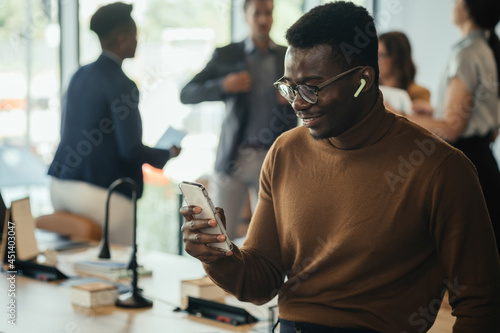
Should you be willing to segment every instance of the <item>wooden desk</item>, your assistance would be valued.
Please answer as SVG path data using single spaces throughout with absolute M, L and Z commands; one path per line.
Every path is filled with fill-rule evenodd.
M 140 259 L 140 263 L 155 270 L 152 277 L 140 277 L 139 286 L 144 289 L 144 294 L 163 301 L 153 300 L 153 308 L 136 310 L 111 307 L 99 313 L 81 310 L 73 307 L 70 300 L 70 288 L 61 286 L 56 282 L 48 283 L 21 276 L 16 276 L 16 326 L 8 325 L 6 314 L 8 282 L 6 274 L 1 274 L 0 286 L 2 314 L 0 321 L 0 332 L 7 333 L 109 333 L 123 332 L 132 333 L 167 332 L 183 333 L 192 332 L 202 333 L 227 332 L 235 332 L 239 329 L 223 324 L 208 324 L 184 313 L 172 312 L 180 303 L 180 281 L 186 279 L 196 279 L 205 275 L 200 262 L 190 257 L 165 254 L 161 253 L 151 253 Z M 265 327 L 265 323 L 259 323 Z
M 204 272 L 200 263 L 191 257 L 172 255 L 161 253 L 150 253 L 140 259 L 140 263 L 147 267 L 154 268 L 153 277 L 140 277 L 139 286 L 144 289 L 144 293 L 162 301 L 154 300 L 153 308 L 137 310 L 132 310 L 110 307 L 100 313 L 84 312 L 72 307 L 70 300 L 70 288 L 61 286 L 56 283 L 43 282 L 20 276 L 16 276 L 16 326 L 8 325 L 6 314 L 8 282 L 6 274 L 0 275 L 0 301 L 3 314 L 0 319 L 0 333 L 26 333 L 30 332 L 45 333 L 137 333 L 161 332 L 186 333 L 205 333 L 247 331 L 250 329 L 241 329 L 196 319 L 183 313 L 172 312 L 174 308 L 180 304 L 180 281 L 184 279 L 195 279 L 203 276 Z M 442 333 L 451 332 L 451 326 L 454 321 L 450 314 L 450 309 L 443 305 L 434 326 L 429 332 L 434 333 Z M 261 311 L 256 315 L 262 318 L 267 318 L 267 306 L 252 307 L 252 311 Z M 266 332 L 269 322 L 262 322 L 253 327 L 252 332 Z

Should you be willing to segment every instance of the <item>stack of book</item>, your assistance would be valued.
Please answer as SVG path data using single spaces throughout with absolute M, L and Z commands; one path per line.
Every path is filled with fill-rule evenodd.
M 223 302 L 226 295 L 225 291 L 216 285 L 214 283 L 210 278 L 204 276 L 204 278 L 189 280 L 185 280 L 181 281 L 181 308 L 183 309 L 187 308 L 188 304 L 188 297 L 195 297 L 204 299 L 209 300 L 214 300 Z
M 131 277 L 132 273 L 132 270 L 128 269 L 128 263 L 109 260 L 104 259 L 102 260 L 87 260 L 79 261 L 74 263 L 74 269 L 76 272 L 88 275 L 100 277 L 110 280 L 118 280 L 126 278 Z M 137 271 L 139 275 L 147 276 L 152 274 L 152 271 L 143 267 L 144 266 L 139 266 Z
M 92 283 L 74 286 L 71 289 L 71 300 L 73 305 L 80 306 L 87 308 L 92 308 L 104 306 L 114 305 L 118 295 L 117 287 L 113 285 L 105 283 L 99 282 Z

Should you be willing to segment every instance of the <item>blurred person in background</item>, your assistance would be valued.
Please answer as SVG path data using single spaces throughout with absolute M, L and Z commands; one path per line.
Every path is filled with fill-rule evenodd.
M 137 198 L 141 197 L 143 190 L 142 164 L 147 163 L 157 168 L 163 168 L 167 161 L 180 153 L 180 148 L 174 146 L 169 150 L 157 149 L 146 146 L 142 143 L 142 124 L 139 109 L 139 92 L 135 83 L 125 75 L 121 67 L 123 60 L 134 57 L 137 45 L 137 32 L 136 25 L 131 15 L 132 5 L 117 2 L 99 8 L 91 18 L 90 29 L 96 33 L 101 43 L 102 53 L 96 61 L 79 69 L 73 76 L 66 92 L 61 121 L 61 139 L 48 173 L 52 176 L 50 190 L 53 207 L 57 211 L 65 211 L 88 217 L 102 225 L 105 219 L 107 188 L 118 178 L 127 177 L 133 179 L 138 185 Z M 131 245 L 133 233 L 133 212 L 134 204 L 131 200 L 131 192 L 129 186 L 118 186 L 110 201 L 109 224 L 109 238 L 112 243 Z
M 384 33 L 379 36 L 379 50 L 378 55 L 379 59 L 380 81 L 380 85 L 402 89 L 407 91 L 412 101 L 417 100 L 423 100 L 430 103 L 430 91 L 426 88 L 415 83 L 416 68 L 412 58 L 412 54 L 410 42 L 404 33 L 397 31 Z
M 438 103 L 435 109 L 430 103 L 419 101 L 414 103 L 413 110 L 417 115 L 407 117 L 432 132 L 462 151 L 475 165 L 486 201 L 500 252 L 500 174 L 497 162 L 491 149 L 492 143 L 495 139 L 500 125 L 500 87 L 499 83 L 500 71 L 500 41 L 494 30 L 500 19 L 500 0 L 455 0 L 453 10 L 453 22 L 460 30 L 462 38 L 452 49 L 438 91 Z
M 222 125 L 215 163 L 215 175 L 210 182 L 210 192 L 215 205 L 224 207 L 228 218 L 227 233 L 231 239 L 244 236 L 240 227 L 242 223 L 241 216 L 248 217 L 248 196 L 253 212 L 257 202 L 259 186 L 259 177 L 262 164 L 268 150 L 279 135 L 297 125 L 297 120 L 293 111 L 288 102 L 274 89 L 273 84 L 283 73 L 286 47 L 275 44 L 271 39 L 269 34 L 273 23 L 273 14 L 274 4 L 273 0 L 245 0 L 243 7 L 246 21 L 250 29 L 249 36 L 244 40 L 216 49 L 204 69 L 185 85 L 180 94 L 180 101 L 185 104 L 194 104 L 207 101 L 224 101 L 226 105 L 226 116 Z

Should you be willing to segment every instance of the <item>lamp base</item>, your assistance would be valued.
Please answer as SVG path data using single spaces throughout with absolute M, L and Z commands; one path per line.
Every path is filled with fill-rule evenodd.
M 143 297 L 140 293 L 129 292 L 119 297 L 115 304 L 117 307 L 130 308 L 142 308 L 151 307 L 153 303 L 149 300 Z

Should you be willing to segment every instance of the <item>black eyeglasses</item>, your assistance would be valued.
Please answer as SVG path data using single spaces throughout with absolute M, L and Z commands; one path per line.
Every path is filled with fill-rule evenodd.
M 307 102 L 311 104 L 316 104 L 318 100 L 318 92 L 324 87 L 357 70 L 364 68 L 364 66 L 357 66 L 339 74 L 325 81 L 318 86 L 302 85 L 298 85 L 294 87 L 290 86 L 288 83 L 282 82 L 284 77 L 282 77 L 273 84 L 283 97 L 288 100 L 289 103 L 293 103 L 295 99 L 297 93 Z

